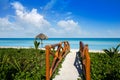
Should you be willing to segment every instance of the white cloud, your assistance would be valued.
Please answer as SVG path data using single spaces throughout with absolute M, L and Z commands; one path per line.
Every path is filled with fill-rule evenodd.
M 15 23 L 14 22 L 10 22 L 9 17 L 5 17 L 7 18 L 0 18 L 0 35 L 1 33 L 0 37 L 22 37 L 24 33 L 23 29 L 24 31 L 24 29 Z
M 74 20 L 70 20 L 64 21 L 66 20 L 62 20 L 58 22 L 58 26 L 60 26 L 60 27 L 65 29 L 66 30 L 72 30 L 76 28 L 80 28 L 79 27 L 78 23 L 73 21 Z
M 36 27 L 46 27 L 50 26 L 50 24 L 47 20 L 43 19 L 45 18 L 36 11 L 38 10 L 33 8 L 30 12 L 25 9 L 20 3 L 16 2 L 11 4 L 13 5 L 13 6 L 16 10 L 17 19 L 18 17 L 20 21 L 33 25 Z
M 77 33 L 80 33 L 81 31 L 80 26 L 77 24 L 79 23 L 72 20 L 62 20 L 58 22 L 57 25 L 66 31 L 71 32 L 72 32 L 73 35 L 77 29 Z
M 14 6 L 13 7 L 17 10 L 21 10 L 20 11 L 26 10 L 25 9 L 22 4 L 19 3 L 19 2 L 15 2 L 10 4 Z
M 10 22 L 9 22 L 8 18 L 0 18 L 0 31 L 6 31 L 4 30 L 9 31 L 14 30 L 14 24 L 13 24 Z
M 61 20 L 61 21 L 57 22 L 57 25 L 59 27 L 55 28 L 54 29 L 52 28 L 52 29 L 50 29 L 51 32 L 54 32 L 54 34 L 53 34 L 55 36 L 55 35 L 58 35 L 59 37 L 78 37 L 81 36 L 81 29 L 80 29 L 80 26 L 78 25 L 78 22 L 76 22 L 72 20 Z M 56 37 L 57 37 L 57 36 Z
M 52 0 L 46 4 L 44 8 L 44 11 L 51 9 L 56 2 L 56 0 Z
M 13 2 L 15 3 L 11 3 L 11 4 L 15 10 L 16 14 L 17 15 L 13 15 L 15 16 L 11 18 L 10 14 L 7 18 L 0 18 L 0 34 L 3 34 L 4 36 L 1 35 L 0 37 L 33 37 L 37 35 L 35 34 L 38 34 L 42 32 L 47 32 L 45 31 L 49 29 L 51 25 L 50 24 L 42 15 L 37 12 L 37 11 L 38 10 L 33 8 L 31 11 L 26 9 L 22 4 L 18 2 Z

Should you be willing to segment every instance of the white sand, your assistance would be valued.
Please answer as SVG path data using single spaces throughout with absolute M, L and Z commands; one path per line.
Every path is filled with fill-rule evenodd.
M 66 56 L 64 61 L 62 65 L 62 68 L 60 68 L 59 75 L 56 75 L 54 79 L 52 80 L 77 80 L 78 77 L 79 79 L 79 72 L 78 74 L 76 67 L 75 69 L 74 63 L 76 55 L 77 50 L 73 49 L 75 50 L 71 50 L 70 53 L 66 54 L 68 55 Z
M 104 53 L 104 51 L 100 50 L 89 50 L 89 52 L 101 53 Z
M 16 49 L 23 48 L 27 48 L 25 49 L 30 48 L 34 48 L 32 47 L 24 47 L 16 46 L 18 47 L 10 46 L 0 46 L 0 48 L 18 48 Z
M 10 46 L 0 46 L 0 48 L 18 48 L 16 49 L 26 48 L 24 49 L 35 48 L 33 47 L 24 47 L 16 46 L 18 47 Z M 44 48 L 38 48 L 44 50 L 46 49 Z
M 96 52 L 101 53 L 105 53 L 101 50 L 89 50 L 89 52 L 93 52 L 98 53 Z M 71 51 L 77 51 L 78 53 L 79 49 L 71 49 Z

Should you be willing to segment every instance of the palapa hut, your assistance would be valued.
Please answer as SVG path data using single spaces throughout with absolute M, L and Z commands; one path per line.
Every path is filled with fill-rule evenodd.
M 36 38 L 36 39 L 40 39 L 41 41 L 40 40 L 41 48 L 43 44 L 42 41 L 48 39 L 48 38 L 45 34 L 41 33 L 37 35 Z

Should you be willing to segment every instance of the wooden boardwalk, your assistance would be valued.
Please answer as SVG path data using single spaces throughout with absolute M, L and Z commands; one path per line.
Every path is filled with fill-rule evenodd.
M 77 53 L 77 50 L 71 50 L 70 53 L 69 52 L 65 58 L 64 62 L 62 64 L 62 68 L 60 68 L 59 75 L 56 75 L 54 79 L 52 80 L 78 80 L 76 79 L 80 78 L 80 74 L 82 70 L 80 69 L 82 68 L 81 63 L 79 60 Z

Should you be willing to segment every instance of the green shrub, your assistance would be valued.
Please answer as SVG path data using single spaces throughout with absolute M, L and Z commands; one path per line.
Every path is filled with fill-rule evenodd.
M 91 76 L 92 80 L 120 80 L 120 56 L 119 58 L 120 54 L 116 54 L 114 55 L 118 57 L 116 58 L 110 58 L 107 54 L 101 53 L 90 53 L 91 61 Z
M 45 80 L 45 51 L 43 50 L 37 50 L 32 48 L 30 49 L 21 49 L 5 48 L 0 48 L 0 80 Z M 50 64 L 52 64 L 52 61 L 54 57 L 52 56 L 50 56 Z M 55 72 L 54 77 L 56 73 L 57 75 L 58 69 L 58 67 L 57 70 Z M 37 53 L 37 57 L 36 55 Z
M 36 58 L 36 53 L 35 49 L 20 49 L 6 48 L 8 49 L 4 48 L 0 48 L 0 80 L 25 80 L 23 79 L 30 80 L 44 80 L 45 78 L 45 53 L 44 55 L 45 51 L 42 50 L 38 50 L 37 61 Z

